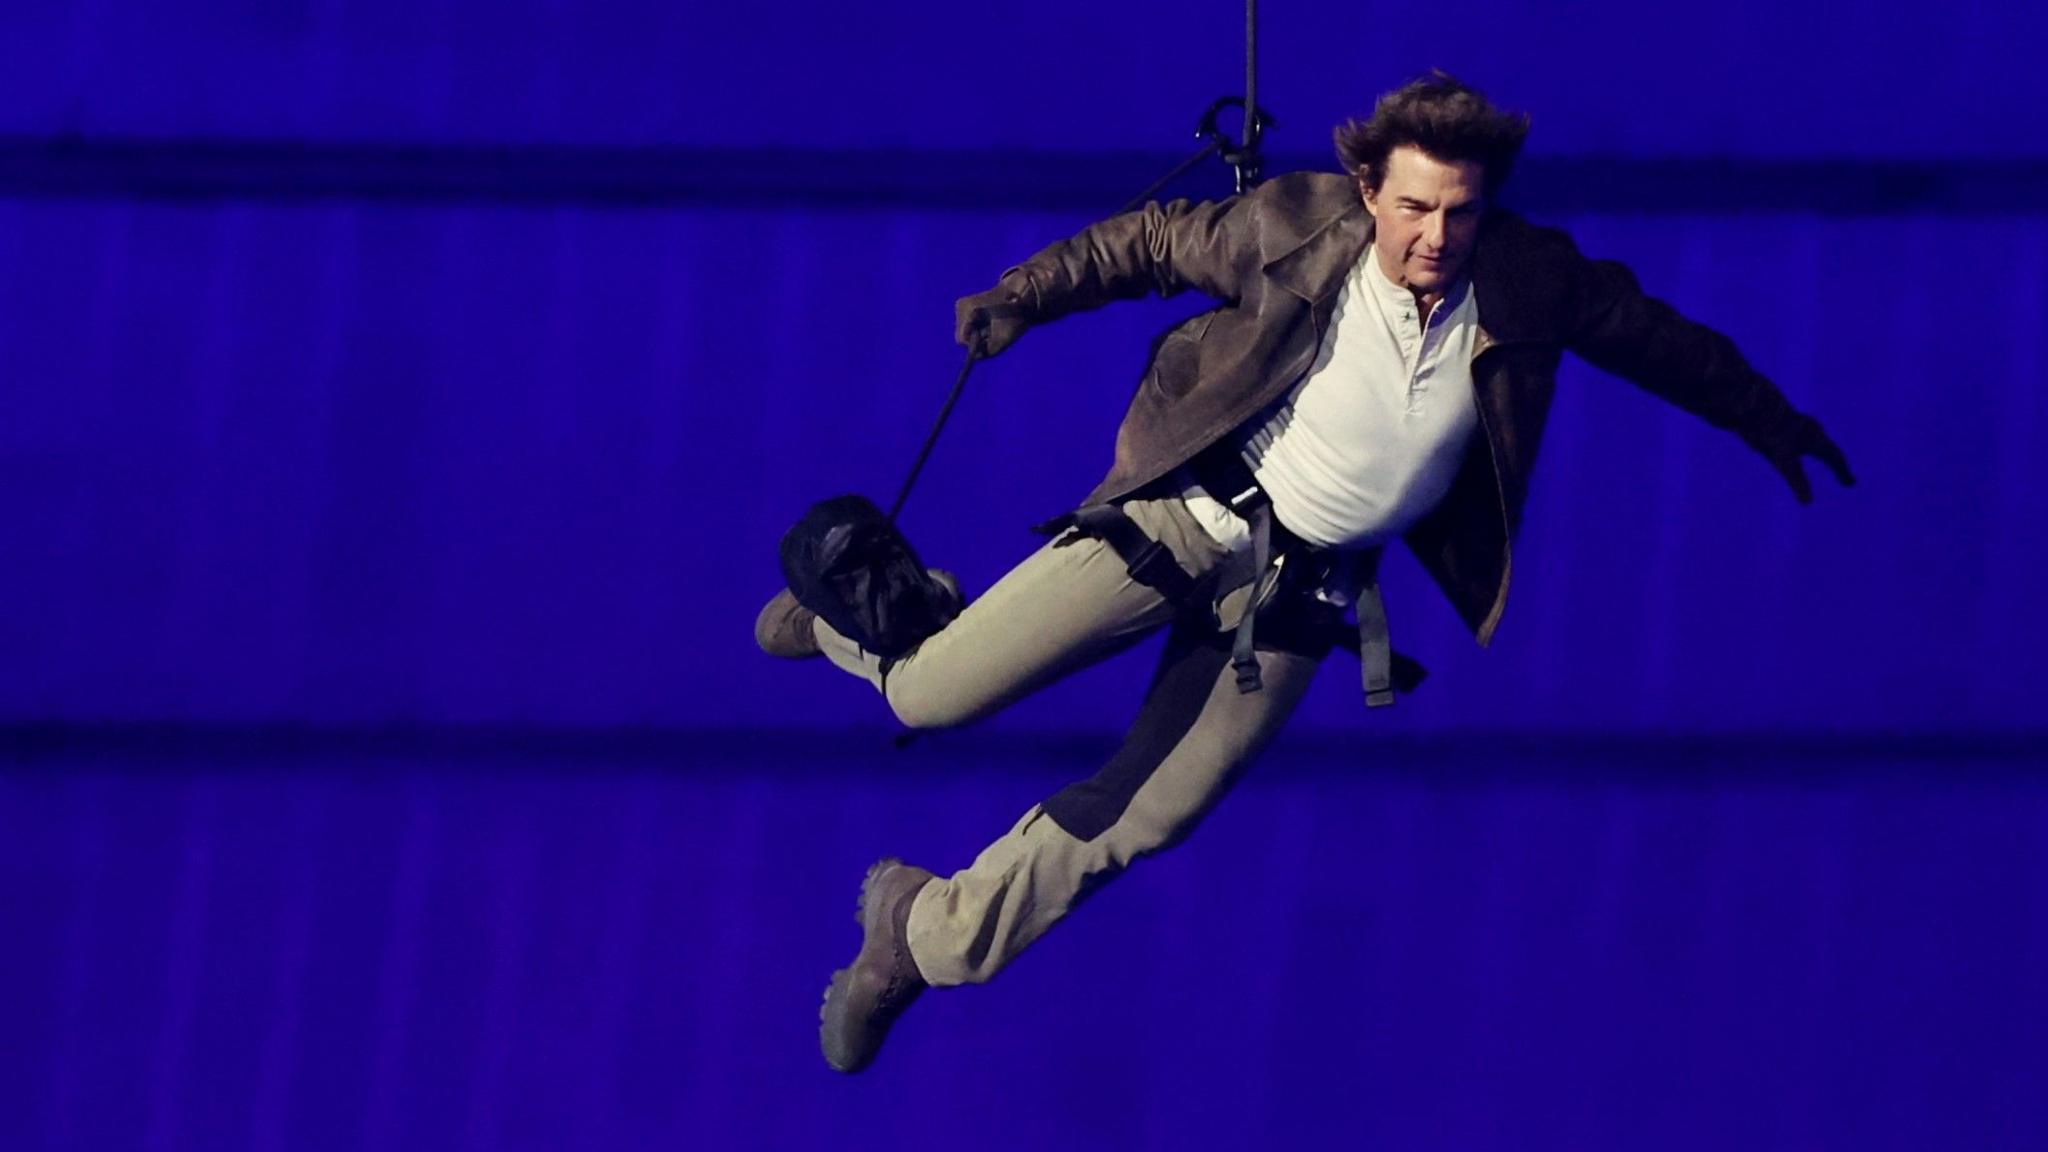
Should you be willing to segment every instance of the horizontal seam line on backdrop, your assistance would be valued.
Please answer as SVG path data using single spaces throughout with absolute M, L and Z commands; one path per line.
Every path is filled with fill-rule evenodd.
M 225 768 L 257 761 L 402 758 L 458 763 L 570 766 L 579 771 L 648 768 L 683 771 L 713 760 L 719 768 L 767 769 L 806 776 L 841 771 L 848 761 L 916 773 L 956 771 L 962 758 L 993 766 L 1031 766 L 1051 760 L 1096 759 L 1118 739 L 1113 732 L 1030 734 L 994 731 L 941 733 L 904 750 L 892 747 L 892 732 L 877 728 L 762 729 L 600 728 L 494 726 L 105 723 L 28 722 L 0 725 L 0 772 L 91 758 L 98 767 L 119 768 L 126 761 L 206 761 Z M 1316 774 L 1325 771 L 1399 772 L 1462 765 L 1451 776 L 1492 778 L 1531 769 L 1536 776 L 1607 775 L 1619 764 L 1633 778 L 1697 777 L 1772 778 L 1790 761 L 1827 775 L 1885 768 L 1945 768 L 1960 763 L 1995 765 L 2048 780 L 2048 732 L 1974 733 L 1907 732 L 1875 733 L 1774 732 L 1686 733 L 1501 730 L 1444 733 L 1291 733 L 1283 736 L 1260 772 Z
M 168 201 L 365 201 L 571 205 L 1072 210 L 1098 213 L 1170 169 L 1181 157 L 1165 152 L 1042 152 L 756 149 L 474 143 L 0 136 L 0 198 Z M 1898 214 L 2048 214 L 2048 157 L 1947 159 L 1535 156 L 1521 160 L 1506 202 L 1530 213 L 1893 215 Z M 1222 166 L 1210 164 L 1167 190 L 1196 197 L 1221 195 L 1229 184 Z M 1319 153 L 1271 156 L 1265 170 L 1333 169 L 1333 161 Z

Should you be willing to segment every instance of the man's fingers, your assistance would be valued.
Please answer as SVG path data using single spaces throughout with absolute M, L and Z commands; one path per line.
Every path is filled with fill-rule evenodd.
M 956 343 L 977 350 L 982 357 L 991 357 L 1001 352 L 1016 340 L 1029 324 L 1029 310 L 1013 295 L 1000 288 L 956 300 Z
M 1799 456 L 1795 454 L 1790 456 L 1773 461 L 1801 504 L 1811 504 L 1813 497 L 1812 488 Z
M 1824 438 L 1813 454 L 1831 470 L 1838 482 L 1844 486 L 1853 486 L 1856 482 L 1845 456 L 1839 447 L 1830 440 Z

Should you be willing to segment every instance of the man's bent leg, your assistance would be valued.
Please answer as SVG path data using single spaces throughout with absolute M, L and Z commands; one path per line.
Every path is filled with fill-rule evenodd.
M 1103 541 L 1070 533 L 1040 548 L 964 609 L 955 620 L 904 657 L 888 664 L 819 621 L 814 628 L 820 647 L 837 667 L 864 678 L 879 688 L 900 720 L 913 727 L 947 727 L 987 715 L 1062 677 L 1121 651 L 1170 620 L 1177 608 L 1156 590 L 1130 578 L 1124 560 Z M 1162 544 L 1197 583 L 1198 595 L 1208 595 L 1230 554 L 1193 520 L 1177 497 L 1127 502 L 1125 512 L 1148 536 Z
M 1240 695 L 1228 667 L 1228 640 L 1201 622 L 1177 625 L 1147 700 L 1123 748 L 1102 772 L 1030 811 L 1010 832 L 984 850 L 969 868 L 923 887 L 910 909 L 906 927 L 910 953 L 925 980 L 937 986 L 986 981 L 1093 891 L 1141 856 L 1172 846 L 1189 833 L 1284 722 L 1306 691 L 1322 653 L 1258 652 L 1264 688 Z

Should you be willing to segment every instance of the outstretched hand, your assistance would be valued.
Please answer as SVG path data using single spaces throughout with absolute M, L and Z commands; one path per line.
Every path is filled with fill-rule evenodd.
M 1846 487 L 1855 485 L 1855 478 L 1842 451 L 1812 417 L 1800 414 L 1794 418 L 1797 423 L 1792 434 L 1766 451 L 1765 455 L 1790 486 L 1796 498 L 1804 505 L 1813 501 L 1813 490 L 1805 470 L 1804 459 L 1809 456 L 1827 466 L 1841 485 Z

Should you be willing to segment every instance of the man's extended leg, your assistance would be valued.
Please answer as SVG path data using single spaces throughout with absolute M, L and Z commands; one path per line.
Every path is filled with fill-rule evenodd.
M 1101 771 L 1035 807 L 963 871 L 923 886 L 907 911 L 907 947 L 923 980 L 937 986 L 986 981 L 1084 899 L 1140 857 L 1172 846 L 1188 835 L 1274 735 L 1303 696 L 1327 646 L 1257 653 L 1265 684 L 1261 691 L 1240 695 L 1228 666 L 1228 639 L 1204 620 L 1177 626 L 1141 712 L 1120 750 Z
M 813 626 L 820 647 L 835 665 L 876 685 L 902 722 L 916 728 L 949 727 L 983 717 L 1064 676 L 1125 649 L 1171 620 L 1176 609 L 1159 591 L 1131 579 L 1124 560 L 1100 539 L 1070 534 L 1041 547 L 910 654 L 890 663 L 868 653 L 820 620 Z M 1197 599 L 1212 595 L 1219 579 L 1246 579 L 1247 558 L 1233 559 L 1189 514 L 1178 497 L 1127 502 L 1123 510 L 1149 538 L 1162 544 L 1197 585 Z
M 862 892 L 863 950 L 853 967 L 835 974 L 821 1013 L 821 1040 L 827 1060 L 841 1071 L 859 1071 L 873 1059 L 895 1019 L 926 986 L 986 981 L 1092 892 L 1141 856 L 1164 849 L 1187 835 L 1274 734 L 1305 692 L 1328 642 L 1296 644 L 1258 652 L 1265 688 L 1241 695 L 1229 667 L 1228 639 L 1202 613 L 1189 613 L 1177 623 L 1139 717 L 1118 754 L 1097 774 L 1037 806 L 968 868 L 943 881 L 892 860 L 872 869 Z

